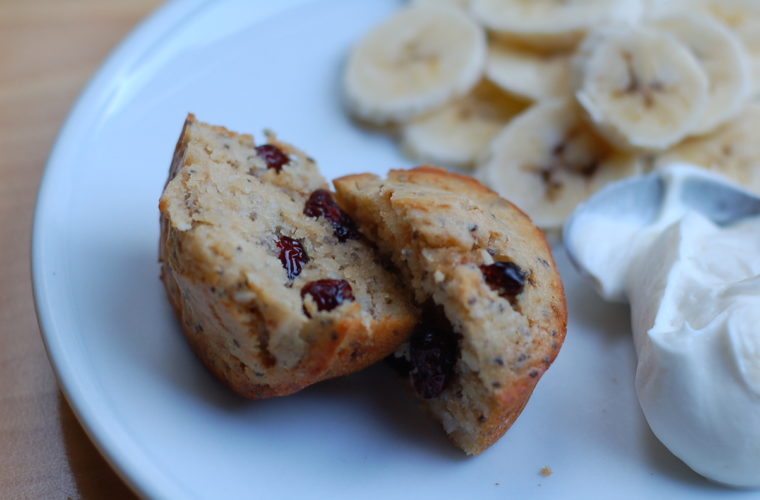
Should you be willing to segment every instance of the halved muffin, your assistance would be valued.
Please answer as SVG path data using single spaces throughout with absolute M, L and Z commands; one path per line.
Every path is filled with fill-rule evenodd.
M 523 212 L 471 178 L 428 166 L 407 170 L 392 170 L 387 179 L 368 174 L 346 176 L 334 181 L 339 202 L 378 248 L 393 261 L 414 293 L 417 304 L 424 308 L 423 320 L 409 340 L 397 351 L 394 364 L 408 378 L 427 408 L 440 420 L 451 440 L 469 454 L 480 453 L 500 438 L 518 417 L 541 376 L 554 360 L 565 338 L 567 315 L 563 286 L 548 245 L 542 233 Z
M 243 397 L 260 398 L 290 394 L 323 379 L 356 371 L 388 355 L 411 333 L 419 315 L 408 293 L 333 198 L 313 159 L 269 134 L 266 144 L 256 146 L 253 137 L 204 123 L 189 114 L 177 144 L 167 182 L 159 204 L 161 215 L 160 259 L 162 280 L 191 346 L 212 372 Z

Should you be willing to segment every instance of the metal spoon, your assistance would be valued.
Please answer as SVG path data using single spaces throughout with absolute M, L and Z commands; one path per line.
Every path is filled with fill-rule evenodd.
M 741 219 L 760 214 L 760 197 L 737 186 L 717 175 L 690 165 L 678 164 L 669 169 L 612 183 L 596 193 L 585 202 L 577 207 L 563 228 L 563 240 L 570 260 L 581 274 L 591 279 L 600 288 L 598 281 L 578 251 L 578 244 L 584 233 L 591 218 L 604 218 L 617 225 L 624 226 L 632 231 L 651 225 L 659 218 L 667 201 L 676 202 L 685 210 L 693 210 L 702 214 L 719 226 L 729 225 Z M 622 300 L 620 296 L 613 294 L 605 298 L 613 300 Z M 674 176 L 677 170 L 681 175 Z

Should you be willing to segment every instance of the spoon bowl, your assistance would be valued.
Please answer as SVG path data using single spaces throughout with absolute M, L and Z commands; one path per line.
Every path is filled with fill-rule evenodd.
M 661 170 L 610 184 L 579 205 L 564 225 L 563 239 L 569 258 L 578 271 L 593 282 L 600 293 L 609 300 L 625 300 L 618 286 L 610 288 L 600 282 L 599 269 L 607 262 L 620 262 L 630 258 L 630 249 L 617 250 L 613 253 L 604 250 L 604 239 L 629 236 L 649 226 L 670 224 L 690 211 L 698 212 L 717 225 L 726 226 L 745 218 L 760 215 L 760 197 L 748 191 L 716 174 L 688 164 L 674 164 Z

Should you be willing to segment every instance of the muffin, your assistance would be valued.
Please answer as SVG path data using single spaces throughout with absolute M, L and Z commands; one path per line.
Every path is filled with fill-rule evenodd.
M 211 372 L 242 396 L 256 399 L 290 394 L 318 381 L 356 371 L 387 356 L 409 336 L 419 316 L 409 293 L 335 200 L 312 158 L 268 133 L 266 144 L 256 145 L 252 136 L 203 123 L 188 115 L 175 150 L 168 179 L 159 203 L 161 232 L 159 250 L 161 278 L 189 343 Z
M 422 319 L 408 341 L 391 358 L 395 367 L 408 379 L 426 408 L 441 422 L 450 439 L 468 454 L 479 454 L 500 438 L 518 417 L 540 378 L 556 357 L 565 337 L 567 316 L 563 286 L 550 250 L 542 233 L 523 212 L 471 178 L 426 166 L 407 170 L 392 170 L 386 180 L 371 174 L 351 175 L 334 180 L 338 202 L 358 224 L 361 231 L 395 264 L 423 312 Z

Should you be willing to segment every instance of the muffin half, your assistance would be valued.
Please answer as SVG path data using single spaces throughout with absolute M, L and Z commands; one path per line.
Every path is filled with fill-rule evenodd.
M 204 123 L 189 114 L 176 147 L 167 183 L 160 201 L 161 231 L 159 254 L 162 279 L 169 298 L 178 315 L 187 340 L 209 369 L 236 392 L 252 399 L 290 394 L 318 381 L 356 371 L 388 355 L 409 335 L 419 316 L 409 294 L 334 199 L 311 157 L 269 134 L 266 144 L 256 145 L 253 137 Z
M 423 319 L 412 336 L 396 353 L 394 365 L 405 375 L 432 414 L 441 421 L 451 440 L 469 454 L 479 454 L 500 438 L 518 417 L 541 376 L 554 360 L 565 338 L 567 314 L 562 282 L 543 234 L 523 212 L 471 178 L 430 166 L 391 171 L 387 179 L 368 174 L 346 176 L 334 181 L 338 199 L 360 228 L 398 268 L 414 293 L 416 303 L 423 308 Z

